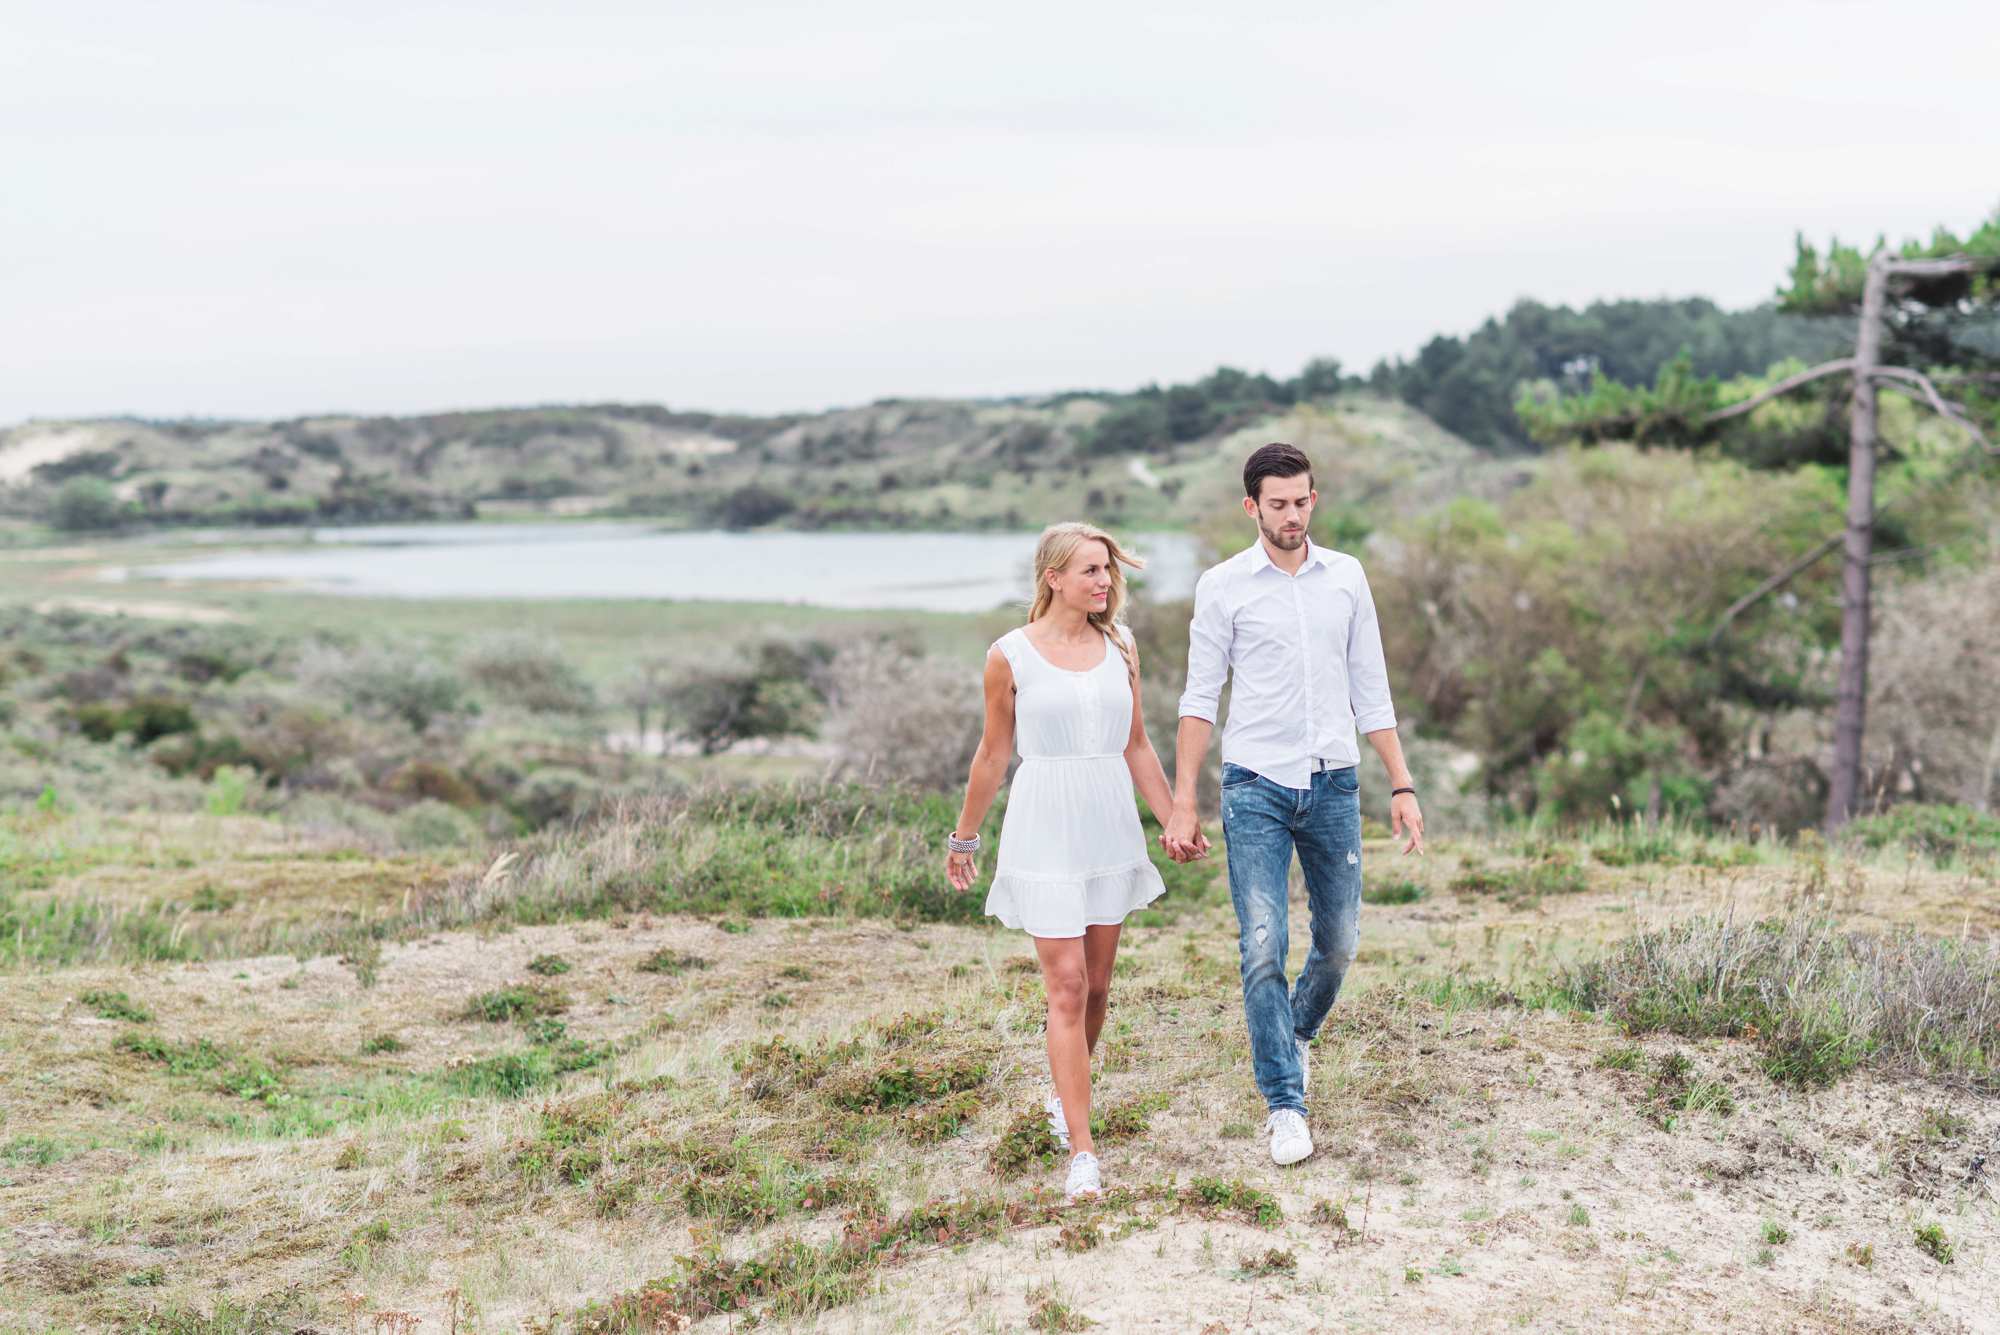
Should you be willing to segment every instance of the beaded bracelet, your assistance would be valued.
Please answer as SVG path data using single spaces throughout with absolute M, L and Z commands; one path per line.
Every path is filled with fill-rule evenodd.
M 948 851 L 955 854 L 977 854 L 981 848 L 981 836 L 977 833 L 968 839 L 960 839 L 955 832 L 948 833 Z

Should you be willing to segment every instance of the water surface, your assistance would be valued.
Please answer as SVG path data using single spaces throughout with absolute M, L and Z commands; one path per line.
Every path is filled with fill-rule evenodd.
M 1035 538 L 1033 534 L 660 532 L 638 523 L 594 521 L 588 523 L 387 525 L 310 531 L 303 546 L 244 551 L 145 567 L 136 573 L 151 578 L 280 583 L 318 594 L 412 598 L 645 599 L 799 603 L 832 608 L 977 612 L 1026 600 Z M 1121 535 L 1149 564 L 1143 576 L 1147 595 L 1165 599 L 1190 597 L 1197 570 L 1194 539 L 1180 534 Z

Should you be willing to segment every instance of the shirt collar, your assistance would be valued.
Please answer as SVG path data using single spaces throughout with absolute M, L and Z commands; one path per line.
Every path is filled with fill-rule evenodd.
M 1333 550 L 1313 542 L 1308 535 L 1306 556 L 1299 569 L 1300 573 L 1316 564 L 1326 566 L 1331 566 Z M 1266 568 L 1276 569 L 1261 538 L 1249 548 L 1249 558 L 1252 575 Z

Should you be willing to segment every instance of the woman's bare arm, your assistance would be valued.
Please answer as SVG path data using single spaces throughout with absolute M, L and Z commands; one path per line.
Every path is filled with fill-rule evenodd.
M 1171 817 L 1173 804 L 1172 793 L 1161 762 L 1145 728 L 1141 701 L 1142 697 L 1138 665 L 1135 654 L 1131 684 L 1132 694 L 1131 726 L 1124 754 L 1131 775 L 1139 793 L 1164 829 Z
M 956 834 L 967 839 L 978 832 L 1003 780 L 1013 751 L 1015 726 L 1014 689 L 1011 667 L 998 647 L 989 650 L 984 671 L 984 724 L 981 739 L 970 766 L 965 796 L 955 829 Z M 962 890 L 970 887 L 976 871 L 970 857 L 948 858 L 947 873 L 953 885 Z

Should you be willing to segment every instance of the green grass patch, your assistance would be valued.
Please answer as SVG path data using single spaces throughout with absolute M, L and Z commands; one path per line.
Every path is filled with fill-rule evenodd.
M 1061 1146 L 1051 1129 L 1046 1111 L 1038 1106 L 1015 1116 L 989 1153 L 989 1166 L 1003 1180 L 1019 1176 L 1031 1170 L 1052 1168 L 1062 1155 Z
M 153 1019 L 152 1013 L 143 1006 L 133 1002 L 123 991 L 90 990 L 83 993 L 79 999 L 80 1003 L 90 1008 L 101 1018 L 138 1023 L 148 1023 Z
M 1274 1196 L 1236 1180 L 1227 1180 L 1215 1177 L 1197 1177 L 1179 1193 L 1178 1200 L 1184 1209 L 1210 1218 L 1231 1218 L 1263 1228 L 1274 1228 L 1283 1221 L 1283 1210 Z
M 674 976 L 693 970 L 704 970 L 711 967 L 709 960 L 693 954 L 662 947 L 636 965 L 639 971 Z
M 1379 905 L 1405 905 L 1421 901 L 1427 894 L 1426 888 L 1416 881 L 1404 878 L 1370 886 L 1364 886 L 1363 897 L 1367 902 Z
M 570 1072 L 594 1068 L 609 1060 L 612 1054 L 609 1045 L 593 1045 L 574 1039 L 563 1039 L 558 1042 L 488 1057 L 446 1069 L 437 1078 L 440 1085 L 450 1092 L 469 1097 L 517 1098 L 544 1088 Z
M 1516 868 L 1494 869 L 1472 862 L 1449 885 L 1455 893 L 1496 896 L 1510 906 L 1519 908 L 1532 907 L 1545 896 L 1582 893 L 1589 888 L 1588 878 L 1583 868 L 1563 853 L 1557 853 Z
M 1855 818 L 1840 830 L 1842 840 L 1873 850 L 1900 846 L 1942 865 L 2000 858 L 2000 817 L 1965 806 L 1938 804 L 1903 804 L 1874 815 Z
M 170 1074 L 183 1075 L 211 1071 L 222 1067 L 227 1059 L 227 1053 L 205 1038 L 183 1043 L 177 1043 L 152 1034 L 125 1033 L 115 1043 L 116 1049 L 164 1065 Z
M 31 1136 L 17 1136 L 0 1144 L 0 1162 L 21 1166 L 47 1166 L 59 1162 L 66 1157 L 64 1147 L 51 1137 Z
M 462 1018 L 492 1022 L 501 1022 L 559 1014 L 570 1004 L 566 996 L 558 990 L 543 984 L 524 985 L 511 985 L 473 996 L 461 1012 Z
M 983 1103 L 975 1090 L 967 1089 L 959 1091 L 929 1103 L 910 1108 L 899 1118 L 899 1127 L 913 1144 L 933 1144 L 956 1135 L 974 1120 Z
M 990 1062 L 984 1055 L 965 1053 L 933 1053 L 915 1057 L 892 1055 L 867 1066 L 852 1069 L 828 1080 L 818 1092 L 834 1106 L 851 1111 L 892 1111 L 936 1100 L 957 1092 L 974 1089 L 985 1081 Z

